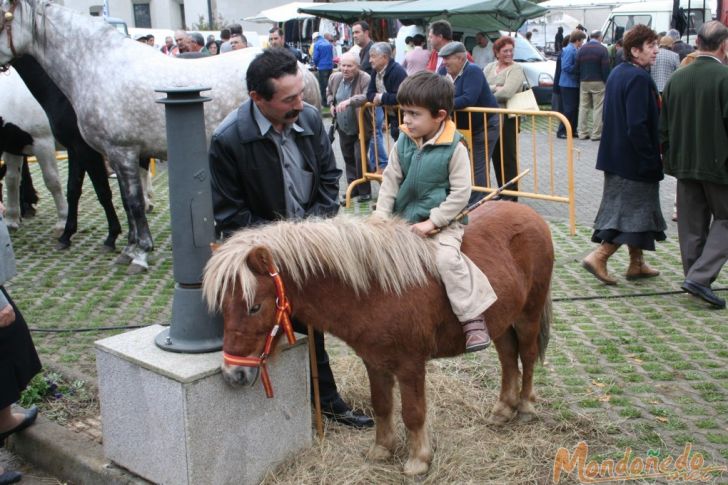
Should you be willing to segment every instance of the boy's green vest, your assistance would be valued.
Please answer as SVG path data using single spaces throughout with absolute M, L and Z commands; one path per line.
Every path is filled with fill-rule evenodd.
M 439 206 L 447 197 L 450 191 L 449 180 L 449 162 L 458 144 L 462 139 L 462 135 L 456 131 L 452 142 L 447 143 L 426 145 L 419 149 L 414 141 L 404 133 L 400 136 L 397 142 L 397 151 L 403 175 L 403 180 L 396 197 L 393 212 L 411 223 L 418 223 L 429 219 L 431 209 Z M 468 218 L 464 218 L 461 222 L 466 225 Z

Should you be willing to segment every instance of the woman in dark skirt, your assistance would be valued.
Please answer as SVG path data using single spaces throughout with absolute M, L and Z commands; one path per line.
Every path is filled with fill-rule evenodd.
M 658 276 L 659 272 L 651 268 L 644 262 L 643 250 L 655 251 L 655 241 L 664 241 L 666 225 L 659 203 L 659 183 L 663 178 L 663 174 L 658 139 L 659 94 L 647 68 L 654 64 L 658 50 L 656 33 L 644 25 L 637 25 L 624 35 L 623 46 L 626 62 L 620 64 L 611 72 L 606 85 L 603 132 L 599 148 L 596 168 L 604 172 L 604 185 L 602 201 L 595 221 L 592 241 L 600 245 L 582 261 L 582 266 L 605 284 L 613 285 L 618 282 L 607 272 L 607 261 L 623 243 L 629 247 L 630 263 L 626 275 L 628 280 Z
M 24 412 L 13 412 L 11 405 L 19 399 L 22 392 L 33 377 L 42 368 L 25 321 L 3 286 L 16 273 L 14 256 L 7 228 L 3 216 L 6 208 L 0 202 L 0 447 L 2 447 L 7 437 L 30 426 L 37 418 L 37 408 L 34 407 Z M 14 483 L 22 479 L 19 472 L 0 470 L 0 485 Z

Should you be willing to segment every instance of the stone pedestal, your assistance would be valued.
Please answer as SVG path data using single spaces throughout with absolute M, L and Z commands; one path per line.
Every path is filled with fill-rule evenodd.
M 259 380 L 254 387 L 232 388 L 220 376 L 221 353 L 187 354 L 165 352 L 154 345 L 154 338 L 163 329 L 158 324 L 95 342 L 105 455 L 108 459 L 150 481 L 165 484 L 257 484 L 269 469 L 292 453 L 311 445 L 312 441 L 308 354 L 305 336 L 297 334 L 298 343 L 285 347 L 268 366 L 275 395 L 273 399 L 267 399 Z

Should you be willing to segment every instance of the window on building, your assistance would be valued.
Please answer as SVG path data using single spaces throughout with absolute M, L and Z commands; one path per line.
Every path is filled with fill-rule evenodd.
M 133 5 L 135 28 L 151 28 L 152 26 L 151 22 L 150 3 L 137 3 Z

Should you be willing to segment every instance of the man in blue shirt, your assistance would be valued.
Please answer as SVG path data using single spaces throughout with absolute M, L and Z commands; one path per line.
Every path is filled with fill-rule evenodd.
M 561 56 L 561 72 L 559 81 L 562 103 L 562 113 L 570 122 L 573 136 L 576 136 L 577 123 L 579 100 L 579 75 L 576 60 L 577 51 L 584 42 L 586 35 L 581 30 L 574 30 L 570 35 L 570 42 L 568 46 L 563 49 Z M 559 131 L 558 138 L 566 138 L 566 134 Z
M 326 89 L 328 85 L 328 81 L 333 69 L 333 60 L 334 52 L 332 43 L 326 38 L 332 36 L 329 34 L 322 35 L 315 31 L 313 38 L 315 42 L 313 52 L 313 62 L 318 72 L 318 78 L 322 101 L 322 106 L 327 106 L 326 101 Z
M 576 60 L 577 70 L 579 74 L 580 86 L 580 93 L 578 123 L 578 134 L 580 140 L 590 138 L 594 141 L 600 140 L 602 128 L 602 112 L 606 81 L 609 74 L 609 55 L 606 47 L 602 45 L 602 32 L 597 30 L 592 32 L 589 41 L 577 51 Z M 592 119 L 591 129 L 589 129 L 589 120 L 590 114 Z

